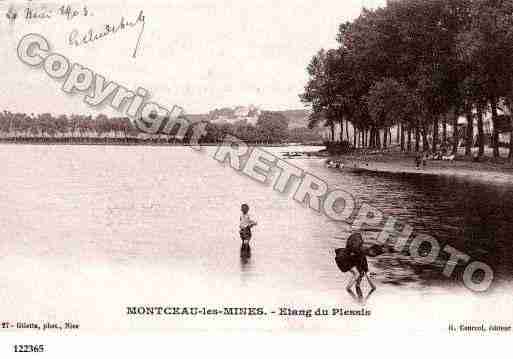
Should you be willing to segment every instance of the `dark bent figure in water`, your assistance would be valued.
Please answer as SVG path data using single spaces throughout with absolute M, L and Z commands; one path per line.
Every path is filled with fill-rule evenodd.
M 352 234 L 348 239 L 345 248 L 340 248 L 335 250 L 336 255 L 335 260 L 338 267 L 342 272 L 350 272 L 352 276 L 346 287 L 347 291 L 354 296 L 352 289 L 354 284 L 358 298 L 363 300 L 363 296 L 360 285 L 363 278 L 366 278 L 371 288 L 371 290 L 368 295 L 369 296 L 377 289 L 368 275 L 369 268 L 365 252 L 363 248 L 363 239 L 360 233 L 357 232 Z

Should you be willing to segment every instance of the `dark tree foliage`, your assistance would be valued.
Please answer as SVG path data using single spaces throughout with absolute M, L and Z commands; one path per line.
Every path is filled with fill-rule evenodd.
M 477 125 L 477 139 L 480 156 L 484 154 L 484 143 L 492 142 L 494 157 L 499 157 L 499 127 L 497 122 L 501 111 L 509 110 L 513 104 L 513 6 L 513 0 L 402 0 L 374 10 L 364 10 L 354 21 L 341 24 L 337 36 L 339 48 L 319 51 L 307 67 L 309 78 L 300 99 L 312 108 L 311 128 L 320 123 L 332 126 L 343 121 L 350 121 L 354 129 L 371 139 L 362 141 L 363 145 L 378 147 L 386 145 L 386 134 L 391 126 L 396 126 L 403 145 L 405 130 L 411 142 L 412 132 L 418 141 L 422 137 L 424 149 L 436 151 L 448 142 L 447 125 L 453 128 L 453 150 L 456 151 L 461 134 L 457 120 L 461 116 L 467 118 L 466 143 L 473 143 L 473 126 Z M 488 142 L 483 129 L 483 117 L 490 113 L 494 129 Z M 513 140 L 510 140 L 510 158 L 513 158 Z M 383 141 L 379 141 L 379 133 L 384 133 Z M 406 150 L 412 146 L 400 146 Z

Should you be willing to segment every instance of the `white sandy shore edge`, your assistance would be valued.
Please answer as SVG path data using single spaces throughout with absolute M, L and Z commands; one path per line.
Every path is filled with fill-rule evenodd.
M 412 174 L 430 175 L 451 176 L 467 180 L 471 180 L 502 184 L 513 184 L 513 171 L 506 169 L 491 170 L 479 168 L 463 168 L 456 162 L 428 161 L 427 166 L 417 169 L 413 163 L 413 160 L 410 164 L 403 160 L 384 162 L 374 159 L 365 160 L 361 159 L 339 157 L 334 159 L 342 162 L 345 166 L 340 170 L 347 171 L 361 171 L 381 173 Z

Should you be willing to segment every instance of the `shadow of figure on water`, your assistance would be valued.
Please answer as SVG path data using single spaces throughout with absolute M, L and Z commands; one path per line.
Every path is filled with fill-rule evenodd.
M 249 244 L 247 243 L 243 243 L 240 249 L 240 251 L 241 265 L 244 266 L 249 264 L 251 257 L 251 248 Z

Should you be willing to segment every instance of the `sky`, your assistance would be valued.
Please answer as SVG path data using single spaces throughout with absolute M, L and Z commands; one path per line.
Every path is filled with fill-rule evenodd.
M 67 95 L 61 90 L 62 82 L 51 78 L 40 68 L 32 68 L 21 62 L 15 53 L 20 39 L 28 33 L 36 33 L 45 37 L 51 45 L 51 50 L 102 75 L 107 79 L 134 90 L 138 87 L 148 89 L 152 101 L 170 107 L 178 104 L 188 113 L 204 113 L 219 107 L 251 104 L 271 110 L 304 108 L 298 97 L 307 81 L 306 66 L 318 49 L 336 47 L 335 39 L 339 23 L 356 18 L 363 6 L 372 8 L 384 4 L 385 0 L 315 0 L 294 1 L 290 0 L 254 1 L 203 0 L 141 1 L 92 1 L 71 6 L 83 14 L 83 6 L 87 6 L 88 16 L 79 15 L 70 20 L 58 13 L 59 4 L 50 2 L 0 0 L 0 62 L 3 74 L 0 89 L 0 109 L 30 113 L 50 112 L 55 114 L 66 113 L 94 114 L 100 112 L 115 114 L 110 108 L 93 108 L 83 102 L 84 94 Z M 141 10 L 145 14 L 144 31 L 140 24 L 116 33 L 97 41 L 76 47 L 69 44 L 69 36 L 74 30 L 81 34 L 91 29 L 99 33 L 106 23 L 118 24 L 123 16 L 128 21 L 135 20 Z M 24 19 L 27 6 L 41 13 L 41 9 L 51 13 L 50 19 Z M 6 13 L 12 5 L 19 15 L 13 24 L 9 24 Z M 137 57 L 131 57 L 141 32 Z

